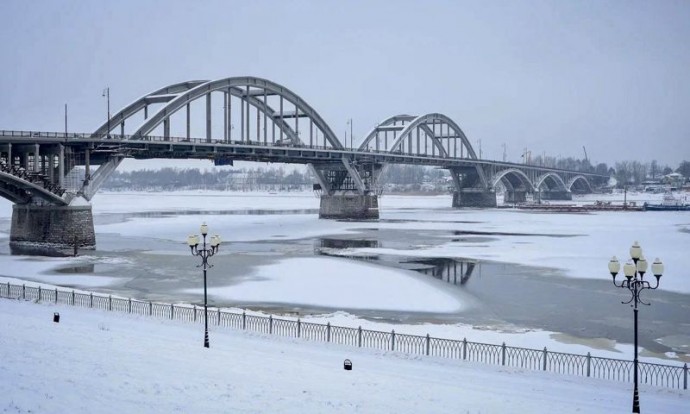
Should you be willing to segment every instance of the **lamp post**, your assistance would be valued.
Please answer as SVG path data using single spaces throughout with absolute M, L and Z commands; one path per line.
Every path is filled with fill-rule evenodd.
M 107 87 L 103 90 L 102 97 L 106 97 L 107 105 L 107 128 L 108 128 L 106 136 L 109 136 L 110 130 L 110 92 L 109 87 Z
M 647 271 L 648 263 L 644 257 L 639 243 L 636 240 L 630 249 L 630 255 L 633 263 L 627 262 L 623 267 L 624 274 L 626 279 L 616 284 L 616 276 L 619 272 L 621 266 L 615 255 L 610 261 L 608 265 L 609 271 L 613 278 L 613 282 L 616 287 L 624 288 L 629 290 L 631 294 L 630 300 L 621 303 L 628 304 L 632 303 L 634 314 L 634 374 L 633 413 L 640 413 L 638 383 L 638 303 L 650 305 L 639 298 L 641 291 L 647 289 L 657 289 L 664 269 L 663 263 L 657 257 L 651 266 L 651 270 L 656 279 L 656 283 L 653 287 L 648 280 L 644 280 L 644 275 Z
M 202 261 L 202 264 L 197 266 L 203 268 L 204 296 L 204 322 L 205 326 L 204 347 L 209 348 L 208 321 L 207 298 L 207 270 L 213 266 L 208 263 L 208 258 L 214 255 L 219 250 L 220 238 L 218 235 L 211 236 L 208 248 L 206 239 L 208 232 L 208 227 L 204 222 L 199 230 L 203 238 L 203 240 L 200 248 L 199 244 L 200 240 L 198 235 L 189 235 L 187 241 L 191 251 L 192 255 L 201 257 Z
M 350 146 L 349 148 L 352 149 L 353 147 L 353 120 L 354 119 L 350 118 L 347 123 L 350 127 Z M 347 146 L 347 139 L 346 140 L 346 148 L 348 148 Z M 346 132 L 346 137 L 347 137 L 347 133 Z

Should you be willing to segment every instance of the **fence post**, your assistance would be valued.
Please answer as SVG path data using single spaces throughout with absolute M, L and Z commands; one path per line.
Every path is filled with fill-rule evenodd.
M 544 347 L 543 354 L 543 370 L 546 371 L 547 369 L 547 349 L 548 348 Z
M 22 286 L 22 299 L 25 300 L 26 300 L 26 288 L 24 283 Z
M 589 351 L 587 354 L 587 374 L 586 372 L 587 377 L 590 377 L 591 373 L 591 355 Z
M 131 313 L 132 311 L 132 299 L 130 298 L 128 298 L 128 313 Z
M 196 323 L 197 319 L 197 309 L 196 305 L 193 305 L 194 311 L 194 320 Z
M 174 304 L 171 304 L 170 307 L 170 316 L 171 314 L 170 318 L 171 320 L 174 319 Z
M 331 340 L 331 326 L 330 322 L 327 322 L 327 342 L 330 342 Z
M 149 315 L 152 316 L 152 303 L 150 300 L 149 305 Z
M 111 311 L 112 311 L 112 295 L 109 295 L 108 310 Z
M 90 308 L 93 308 L 93 293 L 90 293 Z
M 467 354 L 467 342 L 466 338 L 463 338 L 462 356 L 462 359 L 465 360 L 466 360 Z
M 395 349 L 395 332 L 396 331 L 392 330 L 391 335 L 391 350 L 394 351 Z
M 221 326 L 221 311 L 219 307 L 218 309 L 217 326 Z
M 245 330 L 246 328 L 246 313 L 243 309 L 242 316 L 242 329 Z
M 684 390 L 687 390 L 688 388 L 688 366 L 686 362 L 684 365 Z
M 297 320 L 297 337 L 300 338 L 301 336 L 301 321 L 299 317 Z
M 59 303 L 58 302 L 58 290 L 56 287 L 55 292 L 55 304 Z M 9 287 L 8 289 L 8 297 L 9 295 Z
M 358 328 L 358 347 L 361 347 L 362 345 L 362 329 L 360 325 Z
M 269 315 L 269 334 L 273 335 L 273 320 L 272 315 Z
M 7 282 L 7 298 L 10 298 L 10 294 L 11 288 L 10 282 Z
M 430 354 L 430 337 L 428 333 L 426 336 L 426 355 L 429 356 Z
M 502 365 L 505 366 L 506 358 L 506 346 L 505 342 L 503 342 L 501 348 L 502 346 Z
M 71 297 L 71 303 L 74 307 L 75 304 L 75 292 L 73 289 Z
M 41 287 L 39 284 L 38 289 L 38 302 L 42 301 L 41 300 Z

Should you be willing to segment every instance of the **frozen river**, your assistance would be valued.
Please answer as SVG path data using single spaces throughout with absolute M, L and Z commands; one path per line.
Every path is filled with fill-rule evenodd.
M 450 208 L 450 196 L 383 196 L 380 221 L 335 221 L 318 219 L 318 200 L 310 193 L 278 193 L 177 192 L 169 193 L 106 193 L 95 196 L 94 207 L 98 251 L 84 252 L 77 258 L 44 258 L 9 255 L 8 239 L 11 205 L 5 201 L 0 207 L 0 264 L 5 281 L 23 280 L 156 301 L 202 303 L 202 280 L 197 258 L 190 257 L 185 238 L 205 221 L 224 241 L 209 273 L 209 298 L 212 305 L 292 315 L 339 324 L 359 325 L 399 331 L 493 342 L 505 341 L 517 346 L 560 347 L 575 352 L 595 348 L 620 358 L 632 341 L 632 311 L 620 302 L 628 299 L 624 290 L 613 288 L 606 266 L 612 255 L 627 259 L 629 246 L 638 239 L 650 261 L 659 256 L 667 267 L 659 290 L 644 293 L 652 305 L 640 311 L 640 343 L 650 356 L 687 360 L 690 353 L 690 283 L 685 269 L 690 268 L 690 212 L 605 212 L 586 214 L 547 214 L 508 209 L 458 210 Z

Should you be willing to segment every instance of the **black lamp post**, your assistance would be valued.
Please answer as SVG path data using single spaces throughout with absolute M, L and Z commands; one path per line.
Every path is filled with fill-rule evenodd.
M 214 255 L 219 250 L 220 240 L 219 236 L 215 235 L 210 238 L 210 246 L 208 249 L 206 239 L 208 232 L 208 227 L 204 222 L 201 226 L 200 230 L 203 240 L 201 247 L 199 247 L 200 240 L 198 235 L 190 235 L 188 238 L 188 244 L 191 250 L 192 255 L 201 257 L 202 261 L 202 264 L 197 266 L 203 268 L 204 294 L 204 322 L 205 326 L 204 347 L 209 348 L 208 322 L 207 299 L 207 270 L 213 266 L 208 263 L 208 258 Z
M 624 274 L 626 279 L 617 284 L 615 279 L 620 270 L 620 264 L 615 255 L 610 261 L 608 265 L 615 286 L 628 289 L 632 296 L 630 300 L 622 302 L 624 304 L 633 304 L 634 316 L 634 374 L 633 413 L 640 413 L 638 385 L 638 304 L 651 305 L 640 299 L 640 292 L 645 289 L 657 289 L 664 269 L 663 263 L 657 257 L 651 267 L 652 272 L 656 279 L 656 283 L 653 287 L 648 281 L 643 279 L 648 267 L 648 263 L 642 254 L 642 250 L 636 240 L 630 250 L 630 255 L 633 263 L 628 262 L 623 266 Z

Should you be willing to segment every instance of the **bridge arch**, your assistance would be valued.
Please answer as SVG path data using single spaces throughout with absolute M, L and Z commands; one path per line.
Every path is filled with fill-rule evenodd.
M 559 175 L 553 172 L 547 172 L 537 178 L 534 184 L 534 189 L 539 189 L 545 184 L 551 189 L 555 189 L 563 191 L 567 191 L 569 188 L 563 180 Z
M 584 175 L 576 175 L 569 179 L 567 183 L 566 184 L 566 189 L 571 192 L 575 183 L 581 183 L 587 188 L 589 192 L 593 191 L 591 184 Z
M 61 197 L 39 185 L 10 173 L 0 171 L 0 196 L 7 199 L 16 204 L 27 204 L 34 198 L 38 198 L 52 205 L 63 206 L 69 203 Z
M 421 116 L 399 115 L 388 118 L 380 123 L 369 132 L 358 149 L 364 151 L 369 150 L 395 152 L 410 155 L 428 155 L 446 158 L 453 158 L 478 159 L 475 152 L 461 128 L 451 118 L 439 113 L 432 113 Z M 393 132 L 393 140 L 388 140 L 388 132 Z M 382 149 L 380 133 L 384 134 Z M 431 152 L 429 152 L 429 144 L 431 144 Z
M 133 139 L 140 139 L 149 134 L 160 125 L 164 124 L 164 135 L 167 135 L 167 126 L 170 116 L 193 101 L 205 97 L 209 97 L 212 92 L 223 92 L 241 99 L 243 103 L 247 105 L 247 121 L 249 121 L 249 104 L 264 115 L 264 126 L 268 119 L 285 134 L 292 144 L 305 144 L 300 138 L 297 118 L 304 117 L 310 119 L 310 135 L 312 125 L 317 127 L 317 136 L 320 131 L 326 148 L 340 149 L 344 148 L 332 130 L 318 113 L 298 95 L 281 85 L 265 79 L 253 77 L 231 77 L 224 79 L 200 83 L 174 97 L 168 102 L 156 113 L 144 122 L 132 135 Z M 273 108 L 267 103 L 267 96 L 280 96 L 280 108 Z M 286 112 L 283 107 L 284 100 L 295 106 L 294 112 Z M 295 118 L 294 130 L 285 119 Z M 210 129 L 207 125 L 207 139 L 210 140 Z M 207 98 L 207 105 L 211 98 Z
M 529 191 L 534 191 L 535 188 L 527 175 L 522 171 L 516 168 L 510 168 L 498 172 L 491 178 L 491 188 L 495 188 L 499 182 L 506 182 L 509 184 L 505 187 L 512 189 L 516 189 L 523 187 Z
M 101 125 L 93 132 L 92 137 L 100 137 L 108 134 L 119 125 L 123 125 L 125 121 L 143 110 L 145 111 L 145 118 L 148 118 L 148 105 L 168 102 L 183 93 L 201 84 L 208 82 L 207 80 L 196 80 L 172 84 L 156 90 L 145 95 L 134 101 L 113 115 Z

